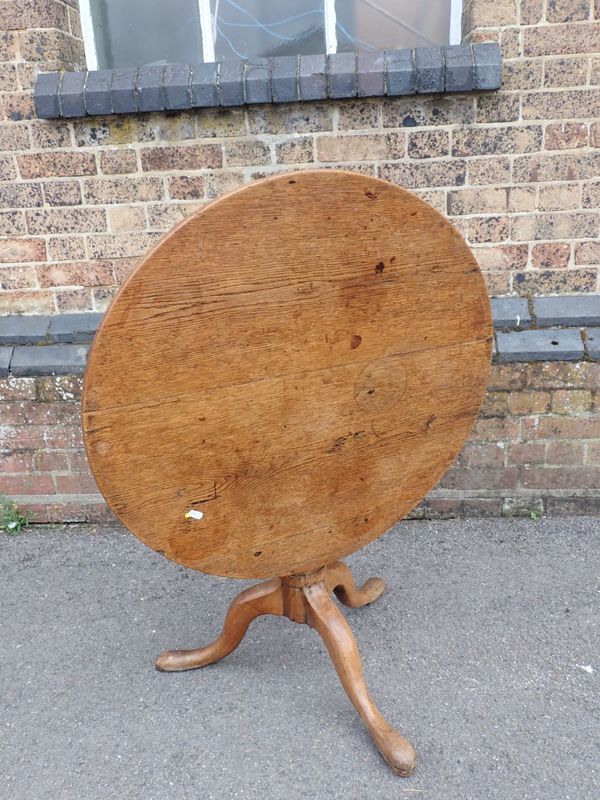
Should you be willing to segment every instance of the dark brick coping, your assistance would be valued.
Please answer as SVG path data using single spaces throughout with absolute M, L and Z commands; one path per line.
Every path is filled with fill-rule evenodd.
M 309 55 L 222 61 L 214 64 L 186 65 L 182 64 L 150 65 L 134 68 L 77 72 L 51 72 L 38 75 L 34 95 L 36 113 L 39 118 L 75 117 L 221 106 L 238 106 L 255 103 L 277 103 L 363 97 L 478 91 L 499 89 L 501 81 L 501 56 L 499 46 L 492 42 L 450 46 L 323 55 Z
M 491 303 L 494 322 L 494 360 L 501 362 L 557 361 L 600 360 L 600 295 L 570 295 L 528 298 L 514 297 L 492 298 Z M 90 343 L 102 319 L 102 313 L 79 313 L 75 314 L 0 317 L 0 375 L 24 376 L 78 374 L 84 371 Z

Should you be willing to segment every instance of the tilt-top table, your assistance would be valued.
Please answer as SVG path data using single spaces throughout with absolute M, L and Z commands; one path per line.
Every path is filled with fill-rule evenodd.
M 412 772 L 416 755 L 411 745 L 382 716 L 368 694 L 355 638 L 329 593 L 351 608 L 375 601 L 385 587 L 378 577 L 357 588 L 341 559 L 383 534 L 422 499 L 453 462 L 472 426 L 482 399 L 490 366 L 491 334 L 489 303 L 480 271 L 464 240 L 443 216 L 416 196 L 387 182 L 344 171 L 317 170 L 283 174 L 246 186 L 210 204 L 174 228 L 147 255 L 116 296 L 93 343 L 86 376 L 83 413 L 86 450 L 100 490 L 119 519 L 150 548 L 187 567 L 220 576 L 269 579 L 241 593 L 229 608 L 221 637 L 206 648 L 163 652 L 155 665 L 166 672 L 201 667 L 226 656 L 239 644 L 252 619 L 264 614 L 282 615 L 313 627 L 323 638 L 346 692 L 388 765 L 401 776 Z

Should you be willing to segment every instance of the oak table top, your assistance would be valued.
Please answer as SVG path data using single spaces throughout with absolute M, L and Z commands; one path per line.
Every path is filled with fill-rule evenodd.
M 204 572 L 234 577 L 269 577 L 309 572 L 352 552 L 384 533 L 426 495 L 456 458 L 477 415 L 490 369 L 491 325 L 487 293 L 477 263 L 460 235 L 440 213 L 402 188 L 368 176 L 335 170 L 308 170 L 264 179 L 218 199 L 179 224 L 148 253 L 117 295 L 103 321 L 90 353 L 83 401 L 85 445 L 98 486 L 116 516 L 147 545 L 174 561 Z

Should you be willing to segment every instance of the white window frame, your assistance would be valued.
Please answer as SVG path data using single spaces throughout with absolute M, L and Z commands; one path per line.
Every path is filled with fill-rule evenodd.
M 215 63 L 216 21 L 216 13 L 213 18 L 210 0 L 197 0 L 202 40 L 202 53 L 204 63 Z M 91 0 L 79 0 L 82 30 L 87 67 L 90 71 L 98 69 L 98 59 L 93 27 L 91 8 Z M 335 5 L 335 0 L 323 0 L 325 39 L 325 52 L 329 54 L 336 53 L 338 44 L 336 31 L 337 21 Z M 462 37 L 462 12 L 463 0 L 450 0 L 450 14 L 449 41 L 451 45 L 460 44 Z M 218 15 L 219 0 L 217 0 L 216 11 Z M 371 4 L 376 7 L 375 3 Z

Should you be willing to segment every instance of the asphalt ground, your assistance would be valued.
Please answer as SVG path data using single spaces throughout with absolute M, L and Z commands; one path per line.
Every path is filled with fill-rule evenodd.
M 435 800 L 598 800 L 600 795 L 600 527 L 598 518 L 583 518 L 517 519 L 406 522 L 347 560 L 359 582 L 374 574 L 385 578 L 388 590 L 373 606 L 344 611 L 358 640 L 371 693 L 384 714 L 412 741 L 420 756 L 415 774 L 406 780 L 390 773 L 346 698 L 322 642 L 312 630 L 279 618 L 262 618 L 254 622 L 241 646 L 225 660 L 198 671 L 164 674 L 153 669 L 153 658 L 166 647 L 201 646 L 217 636 L 230 599 L 248 583 L 205 576 L 164 560 L 121 529 L 78 526 L 32 529 L 15 538 L 0 537 L 0 800 L 172 800 L 331 798 L 349 800 L 408 798 Z

